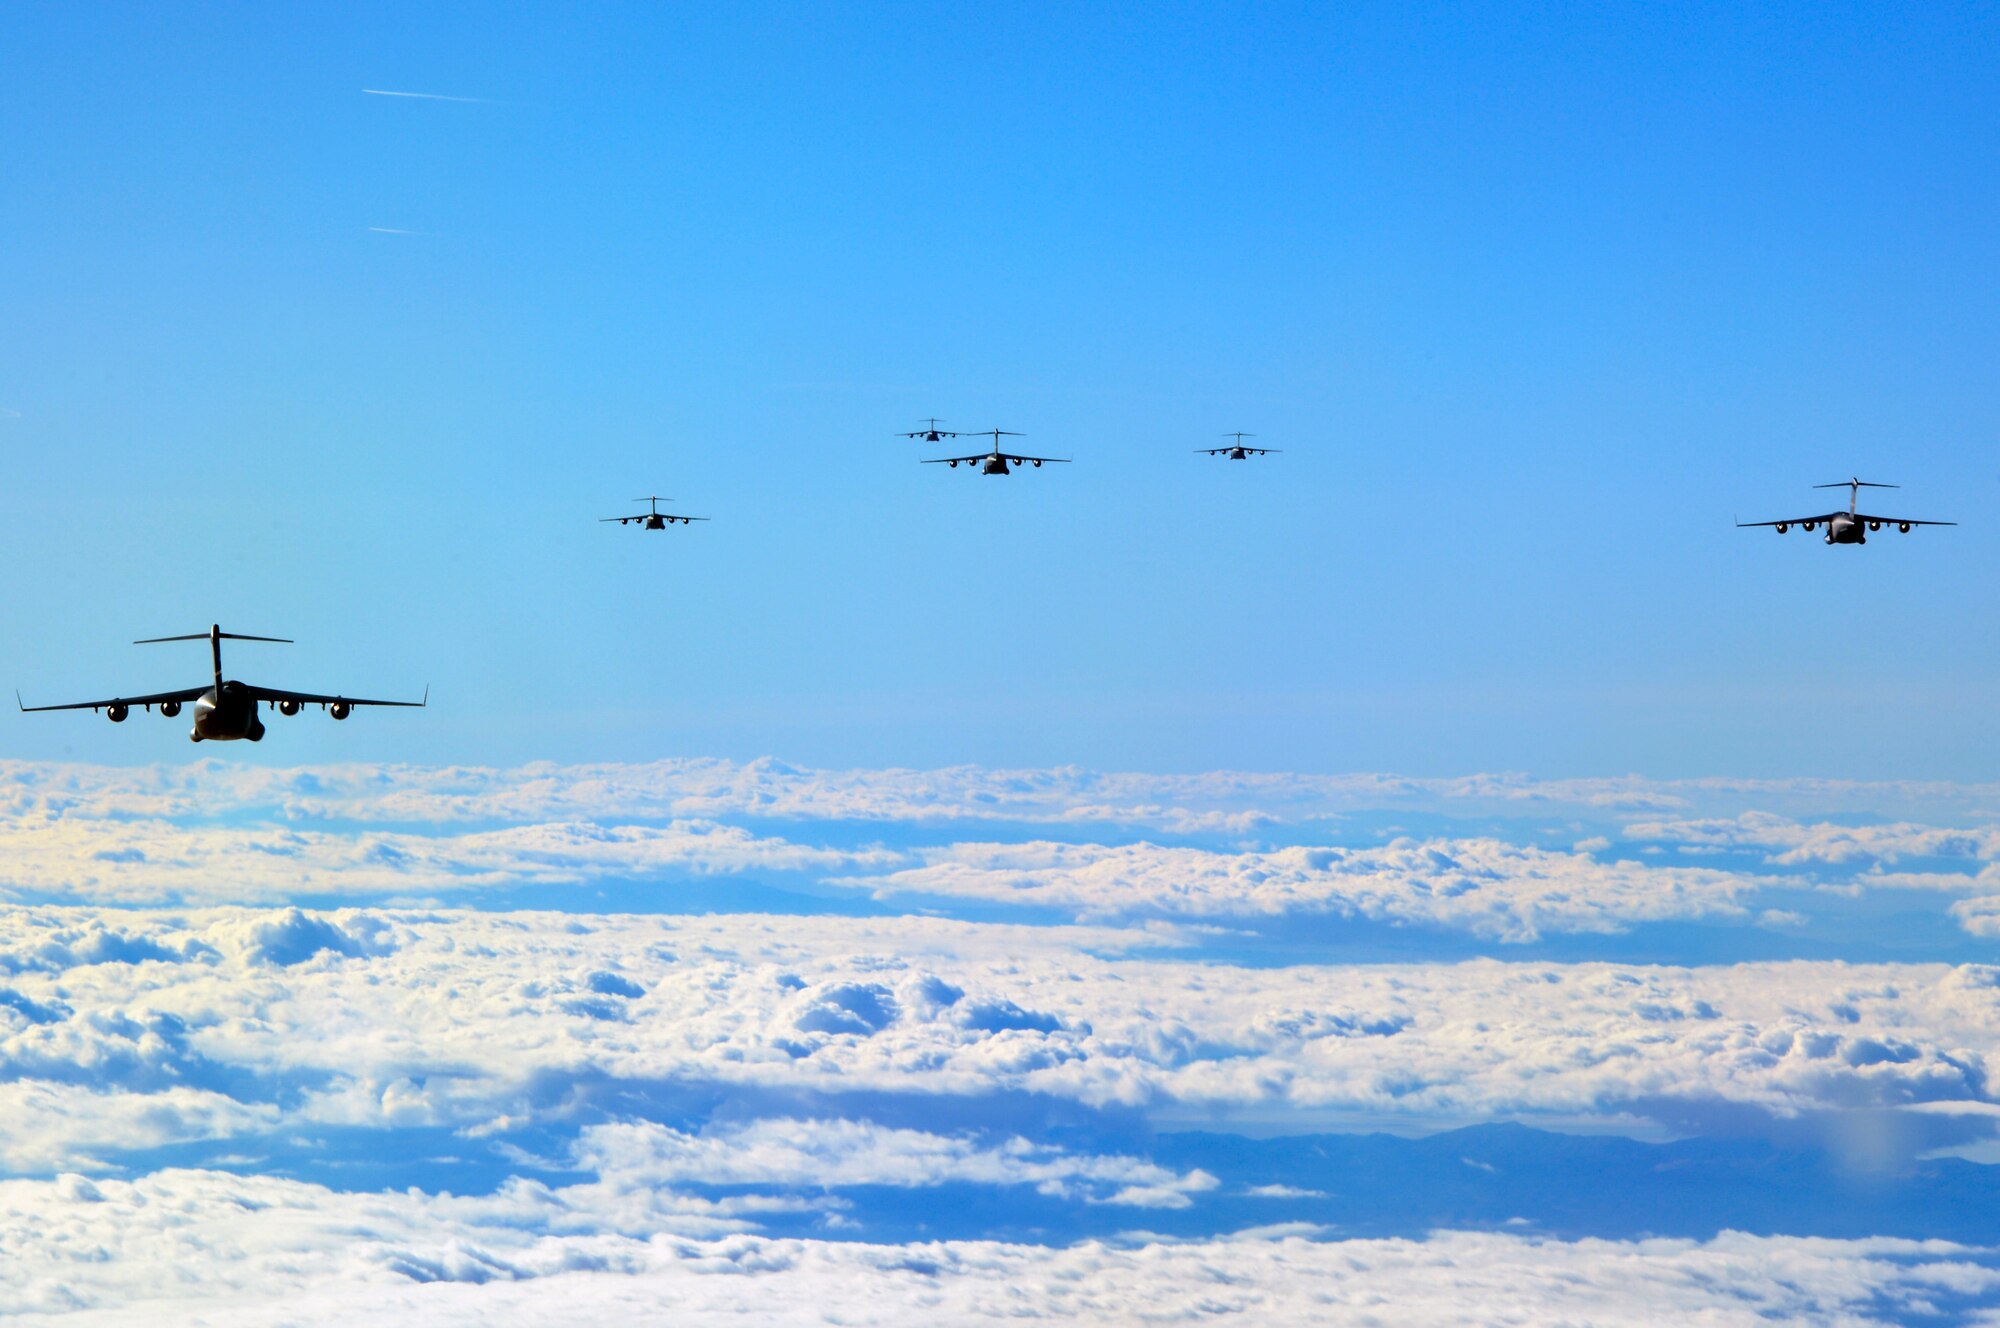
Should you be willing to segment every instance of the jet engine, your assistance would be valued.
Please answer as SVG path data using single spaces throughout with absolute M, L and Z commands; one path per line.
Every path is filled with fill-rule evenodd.
M 1867 523 L 1869 531 L 1874 532 L 1879 532 L 1883 523 L 1879 521 L 1872 520 Z
M 294 716 L 298 714 L 302 707 L 298 700 L 285 699 L 279 701 L 277 707 L 280 713 L 287 716 Z
M 1802 523 L 1802 527 L 1805 531 L 1810 532 L 1816 528 L 1817 523 L 1814 521 L 1806 521 Z
M 123 723 L 129 715 L 129 707 L 121 702 L 106 707 L 107 718 L 114 723 Z
M 335 720 L 345 720 L 351 712 L 351 705 L 344 701 L 335 701 L 329 705 L 328 711 Z
M 1897 524 L 1899 532 L 1906 534 L 1910 532 L 1911 528 L 1911 524 L 1907 522 L 1902 522 Z
M 1780 522 L 1775 525 L 1776 532 L 1780 534 L 1784 534 L 1788 532 L 1789 528 L 1789 523 L 1784 522 Z
M 1039 459 L 1035 459 L 1033 462 L 1034 467 L 1038 468 L 1044 463 Z
M 949 468 L 955 469 L 958 463 L 955 459 L 947 463 Z
M 181 702 L 172 700 L 160 703 L 160 713 L 169 718 L 177 717 L 182 707 Z

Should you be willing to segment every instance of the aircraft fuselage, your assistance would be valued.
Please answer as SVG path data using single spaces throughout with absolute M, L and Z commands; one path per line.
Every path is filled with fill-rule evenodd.
M 1246 449 L 1239 447 L 1230 449 L 1227 455 L 1228 459 L 1237 460 L 1242 460 L 1247 459 L 1248 454 Z
M 982 465 L 982 474 L 991 475 L 1006 475 L 1011 473 L 1006 458 L 999 456 L 992 456 L 985 459 Z
M 194 702 L 193 726 L 190 735 L 191 741 L 236 740 L 262 741 L 266 730 L 258 714 L 258 703 L 238 682 L 226 681 L 211 688 Z

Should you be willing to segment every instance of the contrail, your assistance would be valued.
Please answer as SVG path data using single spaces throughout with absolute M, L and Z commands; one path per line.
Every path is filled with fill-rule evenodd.
M 491 99 L 484 98 L 456 96 L 418 92 L 386 90 L 363 88 L 364 95 L 373 95 L 464 103 L 490 104 Z
M 393 235 L 416 236 L 428 236 L 430 233 L 410 229 L 370 226 L 366 228 L 369 232 Z

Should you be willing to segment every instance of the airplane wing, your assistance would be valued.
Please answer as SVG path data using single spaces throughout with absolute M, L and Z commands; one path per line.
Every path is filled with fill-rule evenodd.
M 96 710 L 116 704 L 131 707 L 141 707 L 170 702 L 191 702 L 203 696 L 209 689 L 203 686 L 178 691 L 148 695 L 112 698 L 104 700 L 32 707 L 21 703 L 17 692 L 17 703 L 23 712 L 74 710 Z
M 351 706 L 375 706 L 421 708 L 427 706 L 427 692 L 424 700 L 417 702 L 378 700 L 350 697 L 313 694 L 261 687 L 249 684 L 239 684 L 254 700 L 270 702 L 289 701 L 305 704 L 329 705 L 338 702 Z
M 1922 525 L 1945 526 L 1954 526 L 1959 523 L 1946 521 L 1934 521 L 1863 514 L 1856 513 L 1855 519 L 1870 522 L 1879 522 L 1886 525 L 1899 525 L 1918 526 Z
M 1012 464 L 1033 463 L 1038 465 L 1045 463 L 1068 463 L 1072 460 L 1068 458 L 1046 458 L 1007 454 L 1003 454 L 1005 460 Z
M 962 435 L 957 431 L 941 430 L 919 430 L 896 435 L 911 439 L 928 439 L 934 436 L 940 439 L 949 438 L 955 438 Z
M 695 521 L 708 521 L 712 519 L 704 517 L 682 516 L 663 513 L 653 514 L 649 513 L 626 517 L 601 518 L 600 522 L 616 522 L 620 524 L 635 523 L 644 523 L 656 514 L 662 521 L 685 523 Z
M 1836 512 L 1771 521 L 1747 523 L 1737 522 L 1739 528 L 1769 527 L 1798 525 L 1802 526 L 1808 523 L 1820 523 L 1829 522 L 1838 516 L 1849 515 L 1844 512 Z
M 985 460 L 992 454 L 982 453 L 977 455 L 946 458 L 923 459 L 922 464 L 939 464 L 977 462 Z

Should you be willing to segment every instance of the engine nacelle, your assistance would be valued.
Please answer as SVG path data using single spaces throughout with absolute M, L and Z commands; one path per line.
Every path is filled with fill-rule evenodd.
M 1043 463 L 1039 458 L 1032 461 L 1035 468 L 1039 468 Z
M 1789 523 L 1784 522 L 1780 522 L 1775 525 L 1776 532 L 1782 535 L 1788 532 L 1789 528 Z
M 176 717 L 181 713 L 182 703 L 174 699 L 160 703 L 160 713 L 169 718 Z
M 334 720 L 345 720 L 351 713 L 351 705 L 344 701 L 335 701 L 329 705 L 328 710 Z
M 959 463 L 955 459 L 947 463 L 949 468 L 955 469 Z
M 303 706 L 298 700 L 285 699 L 278 702 L 277 707 L 280 713 L 286 716 L 296 716 Z
M 1900 522 L 1898 525 L 1898 531 L 1905 534 L 1909 533 L 1912 528 L 1910 522 Z
M 129 715 L 129 707 L 121 702 L 107 706 L 105 710 L 108 719 L 114 723 L 123 723 Z
M 1880 521 L 1871 520 L 1867 524 L 1869 532 L 1880 532 L 1882 525 Z
M 1810 532 L 1816 528 L 1817 522 L 1813 521 L 1806 521 L 1802 523 L 1802 527 L 1805 531 Z

